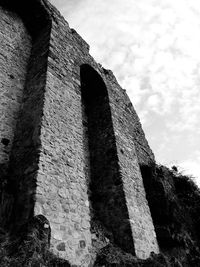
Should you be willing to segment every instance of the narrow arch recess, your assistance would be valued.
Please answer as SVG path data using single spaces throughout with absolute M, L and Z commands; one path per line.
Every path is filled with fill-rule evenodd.
M 5 175 L 7 182 L 2 188 L 5 198 L 1 203 L 10 203 L 1 207 L 1 216 L 0 220 L 6 228 L 10 229 L 15 232 L 29 219 L 33 216 L 35 200 L 36 180 L 38 168 L 40 145 L 41 145 L 40 138 L 41 121 L 43 114 L 44 95 L 46 83 L 46 78 L 49 48 L 51 25 L 51 21 L 47 11 L 40 0 L 32 0 L 28 1 L 22 0 L 16 1 L 6 0 L 2 0 L 0 4 L 0 23 L 5 32 L 2 32 L 2 36 L 5 37 L 0 47 L 3 52 L 2 55 L 9 55 L 8 59 L 8 64 L 0 64 L 6 66 L 7 74 L 5 81 L 5 85 L 10 88 L 6 93 L 8 98 L 13 98 L 11 108 L 4 111 L 8 119 L 4 123 L 9 131 L 9 134 L 3 135 L 1 139 L 1 144 L 7 152 L 10 147 L 9 156 L 6 163 L 7 167 Z M 6 54 L 6 49 L 14 48 L 10 52 Z M 9 140 L 8 146 L 5 145 L 5 138 Z M 1 87 L 6 91 L 6 86 Z M 2 160 L 5 163 L 5 155 Z M 0 66 L 0 73 L 3 73 Z M 6 26 L 2 26 L 2 22 Z M 6 101 L 5 97 L 2 101 Z M 0 162 L 1 164 L 1 154 L 0 156 Z
M 91 218 L 100 220 L 104 225 L 113 235 L 115 243 L 128 252 L 135 253 L 131 229 L 129 222 L 129 218 L 122 181 L 119 168 L 116 143 L 112 121 L 111 111 L 107 89 L 105 84 L 100 76 L 91 66 L 84 64 L 80 69 L 82 101 L 83 109 L 83 124 L 85 128 L 86 135 L 85 138 L 88 139 L 88 143 L 90 167 L 90 177 L 89 184 L 91 212 Z

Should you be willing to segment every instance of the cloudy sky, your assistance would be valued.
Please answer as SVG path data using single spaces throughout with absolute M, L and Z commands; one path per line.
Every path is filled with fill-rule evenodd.
M 74 28 L 90 44 L 90 52 L 93 57 L 106 68 L 112 69 L 120 84 L 127 92 L 141 120 L 147 139 L 155 154 L 157 162 L 170 166 L 174 164 L 180 166 L 180 170 L 184 169 L 188 173 L 196 177 L 200 186 L 200 125 L 199 121 L 200 113 L 200 2 L 196 0 L 108 0 L 50 0 L 57 7 L 69 23 L 70 27 Z

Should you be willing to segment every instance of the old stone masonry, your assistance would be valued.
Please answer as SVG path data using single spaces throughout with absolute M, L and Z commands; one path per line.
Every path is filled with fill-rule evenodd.
M 56 9 L 45 0 L 0 0 L 0 139 L 0 166 L 7 170 L 9 179 L 8 184 L 14 207 L 12 215 L 12 223 L 15 229 L 28 220 L 35 214 L 42 214 L 49 220 L 51 228 L 51 242 L 52 250 L 61 257 L 67 259 L 72 264 L 79 266 L 90 266 L 95 259 L 95 244 L 100 243 L 98 235 L 91 228 L 98 220 L 104 229 L 110 232 L 115 243 L 126 252 L 130 252 L 140 258 L 145 259 L 153 252 L 158 253 L 159 251 L 153 224 L 144 189 L 140 167 L 152 164 L 154 156 L 146 140 L 137 115 L 126 93 L 117 82 L 111 71 L 105 69 L 90 56 L 88 44 L 83 40 L 75 30 L 70 28 L 68 24 Z

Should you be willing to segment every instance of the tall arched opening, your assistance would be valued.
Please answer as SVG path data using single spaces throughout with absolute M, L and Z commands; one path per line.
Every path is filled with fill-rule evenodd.
M 116 142 L 113 128 L 111 111 L 107 89 L 103 80 L 100 76 L 91 66 L 85 64 L 82 65 L 80 70 L 83 113 L 83 124 L 85 128 L 85 136 L 88 140 L 88 144 L 90 163 L 90 174 L 89 187 L 92 218 L 100 220 L 113 235 L 115 242 L 121 247 L 128 252 L 135 253 L 131 229 L 129 222 L 129 217 L 124 193 L 123 189 L 123 185 L 120 173 L 118 161 Z

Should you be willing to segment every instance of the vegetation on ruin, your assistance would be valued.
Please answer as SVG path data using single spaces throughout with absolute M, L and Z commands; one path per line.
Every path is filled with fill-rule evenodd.
M 195 267 L 199 266 L 200 260 L 200 233 L 199 229 L 200 221 L 200 190 L 189 176 L 183 175 L 173 168 L 170 170 L 163 166 L 159 166 L 155 165 L 150 167 L 142 166 L 141 169 L 147 196 L 161 252 L 159 255 L 152 254 L 150 258 L 146 260 L 140 260 L 130 254 L 126 253 L 115 245 L 111 239 L 103 248 L 99 249 L 94 266 L 98 267 L 103 266 L 127 266 L 144 267 L 148 266 L 157 267 L 171 266 L 176 267 L 186 266 L 191 267 Z M 17 235 L 13 236 L 7 232 L 2 227 L 0 230 L 0 257 L 1 267 L 15 266 L 38 267 L 71 266 L 68 262 L 60 259 L 53 255 L 49 250 L 50 228 L 48 222 L 44 216 L 40 215 L 35 217 L 24 226 L 20 230 Z M 107 241 L 110 237 L 105 231 L 104 235 L 107 235 Z

